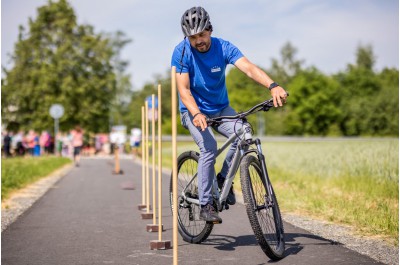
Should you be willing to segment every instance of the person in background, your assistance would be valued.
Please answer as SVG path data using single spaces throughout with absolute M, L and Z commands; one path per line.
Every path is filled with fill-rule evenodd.
M 33 156 L 40 156 L 41 154 L 40 138 L 38 134 L 36 133 L 35 132 L 34 139 L 34 147 Z
M 4 134 L 3 143 L 3 149 L 4 155 L 6 158 L 11 157 L 11 153 L 10 151 L 12 139 L 12 136 L 10 132 L 6 131 Z
M 115 147 L 117 146 L 117 141 L 118 136 L 116 131 L 114 130 L 116 129 L 112 129 L 112 130 L 109 136 L 110 142 L 110 154 L 114 154 Z
M 46 146 L 47 142 L 51 139 L 49 139 L 49 135 L 47 131 L 42 131 L 42 132 L 39 139 L 41 153 L 42 155 L 44 154 L 48 154 L 48 150 L 46 150 Z
M 23 156 L 25 153 L 25 149 L 23 145 L 23 140 L 24 136 L 22 131 L 19 131 L 13 138 L 14 143 L 15 141 L 15 154 L 18 156 Z
M 138 156 L 139 154 L 139 147 L 140 145 L 142 132 L 141 129 L 137 128 L 133 128 L 132 130 L 131 128 L 130 144 L 132 151 L 133 155 Z
M 35 135 L 36 135 L 35 131 L 31 129 L 25 137 L 25 141 L 29 155 L 33 156 L 34 155 L 35 139 Z
M 47 154 L 49 154 L 54 152 L 54 140 L 55 140 L 47 130 L 46 132 L 47 137 L 46 140 L 45 144 L 44 146 L 46 155 Z
M 57 132 L 56 141 L 56 154 L 57 156 L 61 156 L 62 155 L 63 141 L 63 137 L 62 132 L 58 131 L 60 132 Z
M 77 125 L 74 130 L 71 131 L 72 144 L 73 148 L 73 155 L 75 166 L 78 167 L 80 166 L 80 155 L 83 144 L 83 132 L 82 128 L 78 125 Z

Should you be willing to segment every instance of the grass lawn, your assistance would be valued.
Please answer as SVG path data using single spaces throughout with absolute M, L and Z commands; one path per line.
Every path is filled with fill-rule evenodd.
M 43 157 L 28 157 L 18 158 L 2 159 L 1 166 L 1 200 L 7 199 L 13 191 L 23 188 L 32 183 L 38 180 L 43 177 L 47 176 L 54 171 L 64 165 L 71 163 L 71 160 L 67 158 L 49 156 Z
M 355 138 L 351 139 L 328 141 L 272 141 L 263 143 L 264 152 L 266 156 L 268 169 L 275 189 L 282 212 L 290 212 L 310 216 L 314 218 L 350 225 L 363 235 L 380 236 L 398 245 L 398 234 L 399 150 L 398 139 Z M 163 143 L 163 165 L 171 168 L 171 143 Z M 180 142 L 178 146 L 178 155 L 185 150 L 198 150 L 194 143 Z M 240 180 L 235 179 L 235 190 L 240 191 Z M 222 160 L 218 158 L 216 167 L 218 172 Z

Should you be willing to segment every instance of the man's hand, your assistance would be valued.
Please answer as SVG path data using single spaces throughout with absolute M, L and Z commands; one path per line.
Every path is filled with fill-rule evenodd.
M 193 123 L 196 127 L 200 127 L 203 132 L 207 127 L 206 116 L 204 114 L 200 113 L 197 114 L 196 113 L 193 119 Z
M 276 87 L 271 89 L 271 94 L 273 98 L 273 101 L 274 107 L 282 107 L 285 102 L 286 104 L 286 100 L 288 95 L 287 93 L 282 87 L 278 86 Z

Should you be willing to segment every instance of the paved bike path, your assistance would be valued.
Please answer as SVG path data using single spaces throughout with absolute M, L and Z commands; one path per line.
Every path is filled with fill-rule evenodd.
M 150 240 L 158 240 L 158 233 L 148 233 L 145 226 L 153 221 L 141 219 L 141 212 L 137 210 L 137 205 L 141 203 L 141 166 L 129 160 L 120 160 L 124 175 L 113 175 L 113 161 L 109 159 L 83 159 L 80 168 L 74 168 L 29 209 L 2 233 L 2 264 L 27 264 L 34 265 L 57 264 L 61 265 L 82 264 L 172 264 L 172 250 L 149 250 Z M 208 239 L 201 244 L 189 244 L 179 239 L 178 251 L 179 255 L 179 264 L 267 264 L 272 262 L 261 250 L 254 237 L 243 205 L 237 204 L 227 211 L 222 212 L 223 224 L 214 226 L 214 230 Z M 349 264 L 382 264 L 332 242 L 285 223 L 287 247 L 285 258 L 277 263 L 282 264 L 306 264 L 310 265 Z M 164 240 L 172 240 L 172 219 L 168 198 L 169 176 L 163 173 L 163 222 L 165 230 L 162 235 Z M 122 189 L 125 184 L 134 184 L 135 190 Z

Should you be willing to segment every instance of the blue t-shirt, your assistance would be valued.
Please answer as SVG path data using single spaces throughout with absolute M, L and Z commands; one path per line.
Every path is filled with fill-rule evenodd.
M 238 48 L 229 42 L 219 38 L 212 37 L 210 49 L 206 52 L 202 53 L 191 47 L 189 40 L 185 39 L 175 47 L 172 57 L 171 66 L 175 66 L 177 73 L 189 73 L 190 83 L 190 90 L 201 112 L 207 114 L 214 114 L 220 111 L 229 105 L 229 101 L 225 81 L 225 72 L 227 64 L 234 64 L 240 58 L 244 56 Z M 188 111 L 179 97 L 180 113 Z M 186 46 L 184 55 L 180 64 L 184 45 Z

